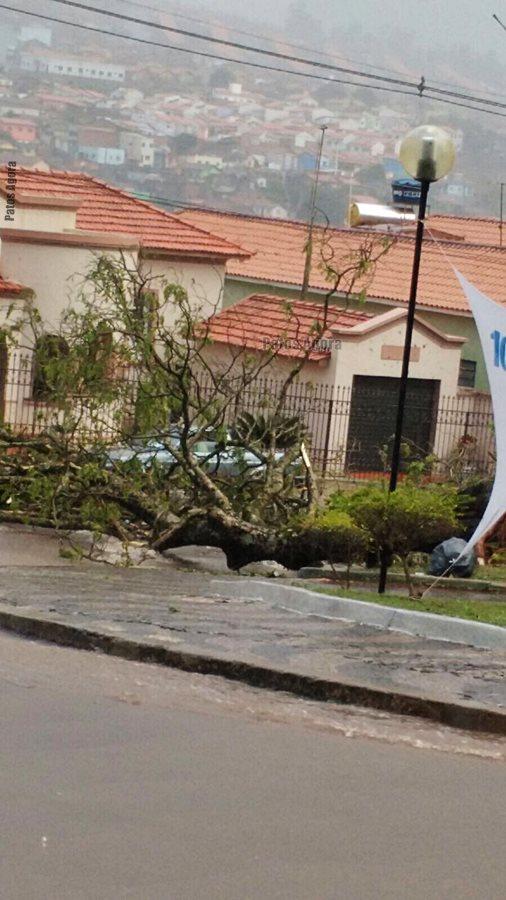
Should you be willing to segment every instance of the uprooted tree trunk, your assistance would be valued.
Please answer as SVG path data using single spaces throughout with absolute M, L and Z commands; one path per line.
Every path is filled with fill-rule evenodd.
M 261 528 L 245 522 L 233 515 L 228 515 L 217 509 L 209 509 L 204 512 L 200 509 L 194 511 L 181 522 L 173 525 L 164 531 L 153 542 L 152 547 L 160 552 L 188 544 L 193 544 L 201 546 L 214 546 L 222 549 L 225 554 L 229 568 L 238 569 L 249 563 L 264 560 L 274 560 L 289 568 L 299 568 L 316 562 L 314 552 L 302 541 L 284 536 L 272 529 Z

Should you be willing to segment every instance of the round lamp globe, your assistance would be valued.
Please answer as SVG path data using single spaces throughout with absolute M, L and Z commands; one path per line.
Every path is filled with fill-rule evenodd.
M 400 145 L 399 158 L 408 174 L 418 181 L 435 182 L 446 176 L 451 170 L 455 161 L 455 145 L 450 135 L 442 128 L 430 125 L 423 125 L 414 129 L 405 136 Z

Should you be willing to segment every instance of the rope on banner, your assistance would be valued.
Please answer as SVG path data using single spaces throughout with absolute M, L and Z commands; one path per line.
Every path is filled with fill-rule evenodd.
M 424 590 L 420 596 L 420 599 L 423 599 L 429 592 L 433 590 L 442 579 L 446 578 L 454 567 L 456 562 L 453 562 L 440 576 L 436 577 L 432 583 Z

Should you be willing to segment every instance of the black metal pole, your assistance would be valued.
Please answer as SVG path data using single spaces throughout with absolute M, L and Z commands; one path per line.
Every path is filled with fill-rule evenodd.
M 392 454 L 389 493 L 396 490 L 400 465 L 403 426 L 408 382 L 408 378 L 412 339 L 414 325 L 419 274 L 425 219 L 430 181 L 425 180 L 421 181 L 421 192 L 411 281 L 401 375 L 399 383 L 398 405 Z M 381 559 L 378 593 L 383 594 L 385 590 L 389 560 L 385 551 Z

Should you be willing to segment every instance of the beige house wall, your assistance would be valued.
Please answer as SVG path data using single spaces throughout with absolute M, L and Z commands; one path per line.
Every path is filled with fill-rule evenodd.
M 62 312 L 71 304 L 75 304 L 82 290 L 86 289 L 85 278 L 95 260 L 103 254 L 120 259 L 122 254 L 131 268 L 138 263 L 138 251 L 134 249 L 123 250 L 66 244 L 34 242 L 34 235 L 29 236 L 27 231 L 26 240 L 5 238 L 1 243 L 1 271 L 4 279 L 20 283 L 33 290 L 35 306 L 42 318 L 47 333 L 57 329 Z M 143 272 L 183 285 L 188 292 L 190 300 L 197 307 L 202 307 L 202 315 L 208 315 L 221 307 L 224 276 L 224 264 L 202 263 L 189 260 L 174 261 L 167 259 L 142 259 Z M 11 354 L 8 373 L 8 385 L 4 393 L 5 419 L 30 430 L 34 422 L 34 403 L 32 399 L 31 366 L 24 366 L 22 372 L 17 361 L 19 354 Z M 4 323 L 8 307 L 13 305 L 21 311 L 24 305 L 23 300 L 4 297 L 0 299 L 0 324 Z M 38 415 L 52 415 L 51 408 L 39 403 L 36 411 Z M 168 310 L 167 325 L 176 319 L 176 307 Z M 45 233 L 49 230 L 47 221 L 43 221 Z M 13 311 L 10 321 L 16 318 Z M 83 244 L 86 238 L 83 232 Z
M 161 279 L 169 283 L 177 283 L 186 289 L 191 303 L 204 316 L 209 316 L 222 308 L 225 273 L 225 263 L 217 263 L 197 262 L 190 260 L 175 260 L 168 258 L 142 258 L 142 271 L 156 279 Z M 176 313 L 175 308 L 173 317 L 169 314 L 169 322 L 174 320 Z
M 334 351 L 337 355 L 336 384 L 346 387 L 351 386 L 354 375 L 400 378 L 402 361 L 401 356 L 405 337 L 406 321 L 404 317 L 390 327 L 370 333 L 359 340 L 355 339 L 347 340 L 341 336 L 341 347 Z M 450 344 L 438 340 L 435 335 L 424 329 L 419 323 L 415 321 L 409 374 L 409 378 L 437 380 L 440 384 L 440 395 L 454 395 L 457 390 L 461 350 L 461 344 Z M 396 355 L 398 359 L 388 359 L 384 357 Z
M 72 246 L 39 244 L 28 242 L 4 240 L 1 245 L 1 264 L 3 277 L 21 283 L 34 290 L 36 305 L 42 317 L 49 324 L 57 322 L 63 310 L 76 299 L 83 286 L 85 277 L 94 261 L 104 253 L 114 258 L 120 259 L 121 252 L 117 250 Z M 221 306 L 224 276 L 224 265 L 187 261 L 176 262 L 172 260 L 147 259 L 142 262 L 143 271 L 157 277 L 161 276 L 170 282 L 175 281 L 187 289 L 191 301 L 197 306 L 203 306 L 203 314 L 208 314 Z M 137 251 L 122 251 L 130 266 L 137 263 Z
M 0 223 L 2 228 L 8 228 L 60 232 L 67 230 L 75 229 L 77 206 L 60 208 L 54 207 L 49 208 L 37 205 L 32 206 L 16 202 L 12 219 L 5 219 L 6 209 L 6 196 L 0 193 Z
M 233 347 L 219 343 L 214 343 L 205 348 L 204 355 L 209 365 L 222 372 L 230 370 L 236 360 L 237 369 L 244 362 L 247 356 L 254 358 L 256 364 L 260 361 L 262 354 L 249 350 L 244 350 L 240 347 Z M 336 377 L 335 370 L 336 361 L 335 356 L 331 358 L 316 362 L 306 362 L 298 379 L 305 383 L 324 384 L 330 387 L 334 385 Z M 266 365 L 262 370 L 260 377 L 281 382 L 290 374 L 298 363 L 298 359 L 279 355 L 269 362 L 268 355 L 264 357 Z
M 285 408 L 287 413 L 300 414 L 307 425 L 310 445 L 314 447 L 319 447 L 326 429 L 326 416 L 328 405 L 325 400 L 331 398 L 336 377 L 335 368 L 337 359 L 334 353 L 330 359 L 306 363 L 289 393 L 289 398 Z M 280 388 L 300 360 L 278 355 L 263 368 L 259 375 L 265 395 L 259 396 L 253 385 L 238 396 L 238 408 L 248 409 L 248 404 L 254 397 L 258 399 L 257 411 L 260 404 L 265 403 L 267 412 L 269 401 L 273 404 Z M 237 371 L 244 362 L 246 354 L 252 356 L 251 351 L 245 351 L 239 348 L 216 343 L 205 348 L 204 355 L 209 366 L 216 372 L 226 373 L 233 377 L 234 363 Z M 314 388 L 315 401 L 307 403 L 301 408 L 300 396 L 311 396 L 311 388 Z M 313 414 L 315 404 L 321 411 L 318 415 Z M 261 354 L 256 354 L 255 361 L 260 362 Z M 274 382 L 270 393 L 270 381 Z
M 335 368 L 336 388 L 340 389 L 339 396 L 352 396 L 353 378 L 357 376 L 400 378 L 406 322 L 403 318 L 388 327 L 365 335 L 359 339 L 347 340 L 341 336 L 341 347 L 334 351 L 338 360 Z M 455 397 L 458 391 L 458 381 L 462 344 L 445 341 L 424 328 L 417 320 L 414 326 L 409 376 L 413 379 L 426 379 L 438 382 L 440 400 L 446 397 Z M 349 417 L 343 428 L 342 417 L 336 416 L 330 427 L 331 443 L 335 454 L 344 461 L 348 437 Z M 446 441 L 443 427 L 438 425 L 434 437 L 434 453 L 439 456 Z
M 299 408 L 309 427 L 311 444 L 314 451 L 323 451 L 325 445 L 335 464 L 344 467 L 348 437 L 349 415 L 354 376 L 400 378 L 405 329 L 405 316 L 394 322 L 359 335 L 336 334 L 330 359 L 306 363 L 297 380 L 304 385 L 311 384 L 316 388 L 314 404 L 309 403 L 310 409 L 305 409 L 304 404 Z M 449 341 L 423 326 L 418 320 L 414 325 L 412 362 L 410 368 L 410 378 L 437 381 L 440 398 L 456 396 L 462 343 Z M 216 370 L 229 369 L 235 358 L 244 359 L 244 351 L 217 343 L 206 349 L 207 361 Z M 278 355 L 263 371 L 261 377 L 283 382 L 297 361 Z M 447 436 L 439 425 L 434 436 L 434 451 L 436 455 L 444 447 L 448 451 Z M 296 403 L 293 411 L 298 412 Z
M 48 245 L 17 241 L 13 242 L 3 240 L 1 247 L 1 265 L 3 277 L 21 283 L 34 290 L 36 307 L 49 328 L 57 323 L 63 310 L 71 303 L 75 301 L 82 289 L 85 277 L 95 259 L 100 255 L 101 251 L 88 248 L 54 245 Z M 109 255 L 119 258 L 119 251 L 106 250 Z M 135 263 L 135 255 L 127 255 L 128 260 Z
M 467 341 L 461 349 L 462 358 L 476 362 L 476 381 L 475 388 L 480 391 L 488 391 L 489 387 L 485 364 L 480 342 L 474 319 L 469 315 L 440 312 L 420 309 L 420 315 L 444 333 L 466 337 Z M 234 305 L 253 293 L 275 294 L 293 300 L 298 299 L 300 292 L 300 287 L 293 287 L 232 277 L 227 277 L 225 287 L 223 307 Z M 350 302 L 350 308 L 372 313 L 376 315 L 380 314 L 389 308 L 393 308 L 395 304 L 381 303 L 371 300 L 367 300 L 363 303 Z M 322 292 L 308 291 L 307 299 L 312 302 L 322 302 Z M 337 300 L 336 305 L 342 305 L 342 301 Z

